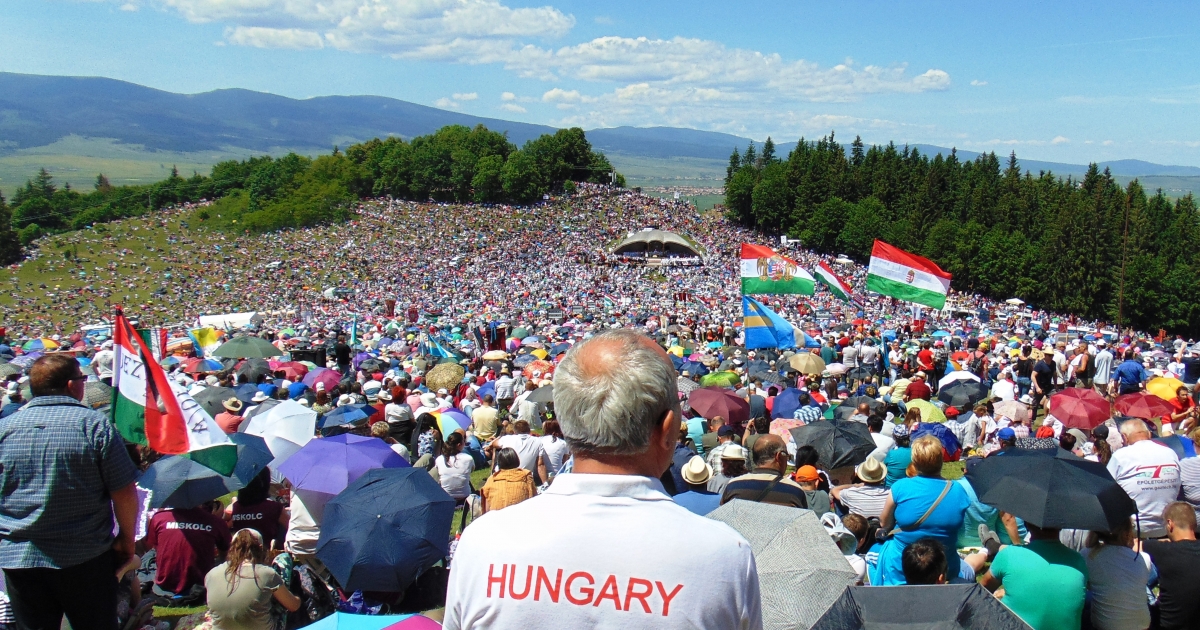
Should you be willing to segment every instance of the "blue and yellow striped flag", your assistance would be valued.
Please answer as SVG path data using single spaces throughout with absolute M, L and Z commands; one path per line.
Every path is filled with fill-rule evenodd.
M 743 312 L 743 322 L 745 337 L 745 345 L 746 349 L 765 348 L 790 348 L 795 347 L 795 331 L 792 325 L 757 301 L 744 295 L 742 300 Z

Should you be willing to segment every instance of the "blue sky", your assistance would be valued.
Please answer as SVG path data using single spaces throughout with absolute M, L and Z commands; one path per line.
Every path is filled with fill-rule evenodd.
M 1073 163 L 1126 158 L 1200 166 L 1200 48 L 1200 3 L 766 2 L 686 2 L 453 0 L 4 0 L 0 15 L 0 71 L 113 77 L 171 91 L 191 93 L 236 86 L 301 98 L 329 94 L 377 94 L 483 116 L 565 126 L 679 126 L 789 141 L 836 131 L 841 139 L 927 143 Z

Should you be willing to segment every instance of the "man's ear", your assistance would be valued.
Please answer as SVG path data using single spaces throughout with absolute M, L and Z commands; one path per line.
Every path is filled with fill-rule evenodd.
M 659 429 L 663 435 L 662 439 L 664 444 L 672 445 L 677 441 L 681 424 L 680 418 L 675 410 L 668 410 L 663 416 Z

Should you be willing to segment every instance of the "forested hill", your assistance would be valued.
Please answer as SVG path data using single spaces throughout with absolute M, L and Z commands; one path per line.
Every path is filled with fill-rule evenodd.
M 989 153 L 967 161 L 892 147 L 865 147 L 857 140 L 847 150 L 830 136 L 815 143 L 801 142 L 786 156 L 751 149 L 731 157 L 726 182 L 726 202 L 730 218 L 743 224 L 799 238 L 804 246 L 824 252 L 844 253 L 865 262 L 875 238 L 928 257 L 953 274 L 953 286 L 999 299 L 1018 297 L 1047 309 L 1130 325 L 1142 330 L 1169 329 L 1200 335 L 1200 227 L 1196 201 L 1190 194 L 1173 202 L 1160 191 L 1147 191 L 1135 180 L 1122 188 L 1108 171 L 1093 165 L 1080 179 L 1028 174 L 1013 154 L 1005 162 Z

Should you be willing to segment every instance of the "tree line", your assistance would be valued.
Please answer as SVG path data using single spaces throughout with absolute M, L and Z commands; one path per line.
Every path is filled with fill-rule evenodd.
M 0 194 L 0 265 L 19 261 L 23 247 L 45 234 L 83 228 L 100 223 L 142 215 L 172 204 L 219 199 L 212 209 L 198 214 L 215 226 L 261 232 L 345 221 L 350 217 L 354 203 L 361 198 L 386 195 L 409 200 L 523 204 L 539 200 L 548 192 L 573 189 L 573 182 L 614 183 L 623 187 L 624 180 L 603 154 L 593 150 L 582 129 L 572 128 L 542 135 L 518 148 L 503 134 L 479 126 L 472 128 L 455 125 L 407 141 L 396 137 L 359 143 L 314 159 L 293 153 L 277 158 L 266 156 L 217 163 L 208 175 L 181 176 L 174 167 L 167 179 L 148 185 L 113 186 L 103 174 L 98 175 L 91 191 L 77 191 L 68 184 L 59 187 L 44 168 L 6 200 Z
M 1149 194 L 1136 179 L 1123 187 L 1093 163 L 1081 179 L 1022 171 L 1014 152 L 1003 165 L 993 152 L 962 161 L 955 154 L 928 156 L 910 147 L 866 146 L 857 137 L 847 152 L 831 134 L 813 143 L 802 139 L 785 158 L 778 157 L 769 138 L 758 152 L 753 145 L 730 156 L 725 183 L 726 216 L 740 224 L 799 239 L 805 247 L 825 253 L 842 253 L 865 263 L 876 238 L 932 259 L 953 275 L 952 287 L 998 299 L 1018 297 L 1037 307 L 1151 331 L 1161 329 L 1197 337 L 1200 332 L 1200 217 L 1192 194 L 1172 201 L 1161 189 Z

